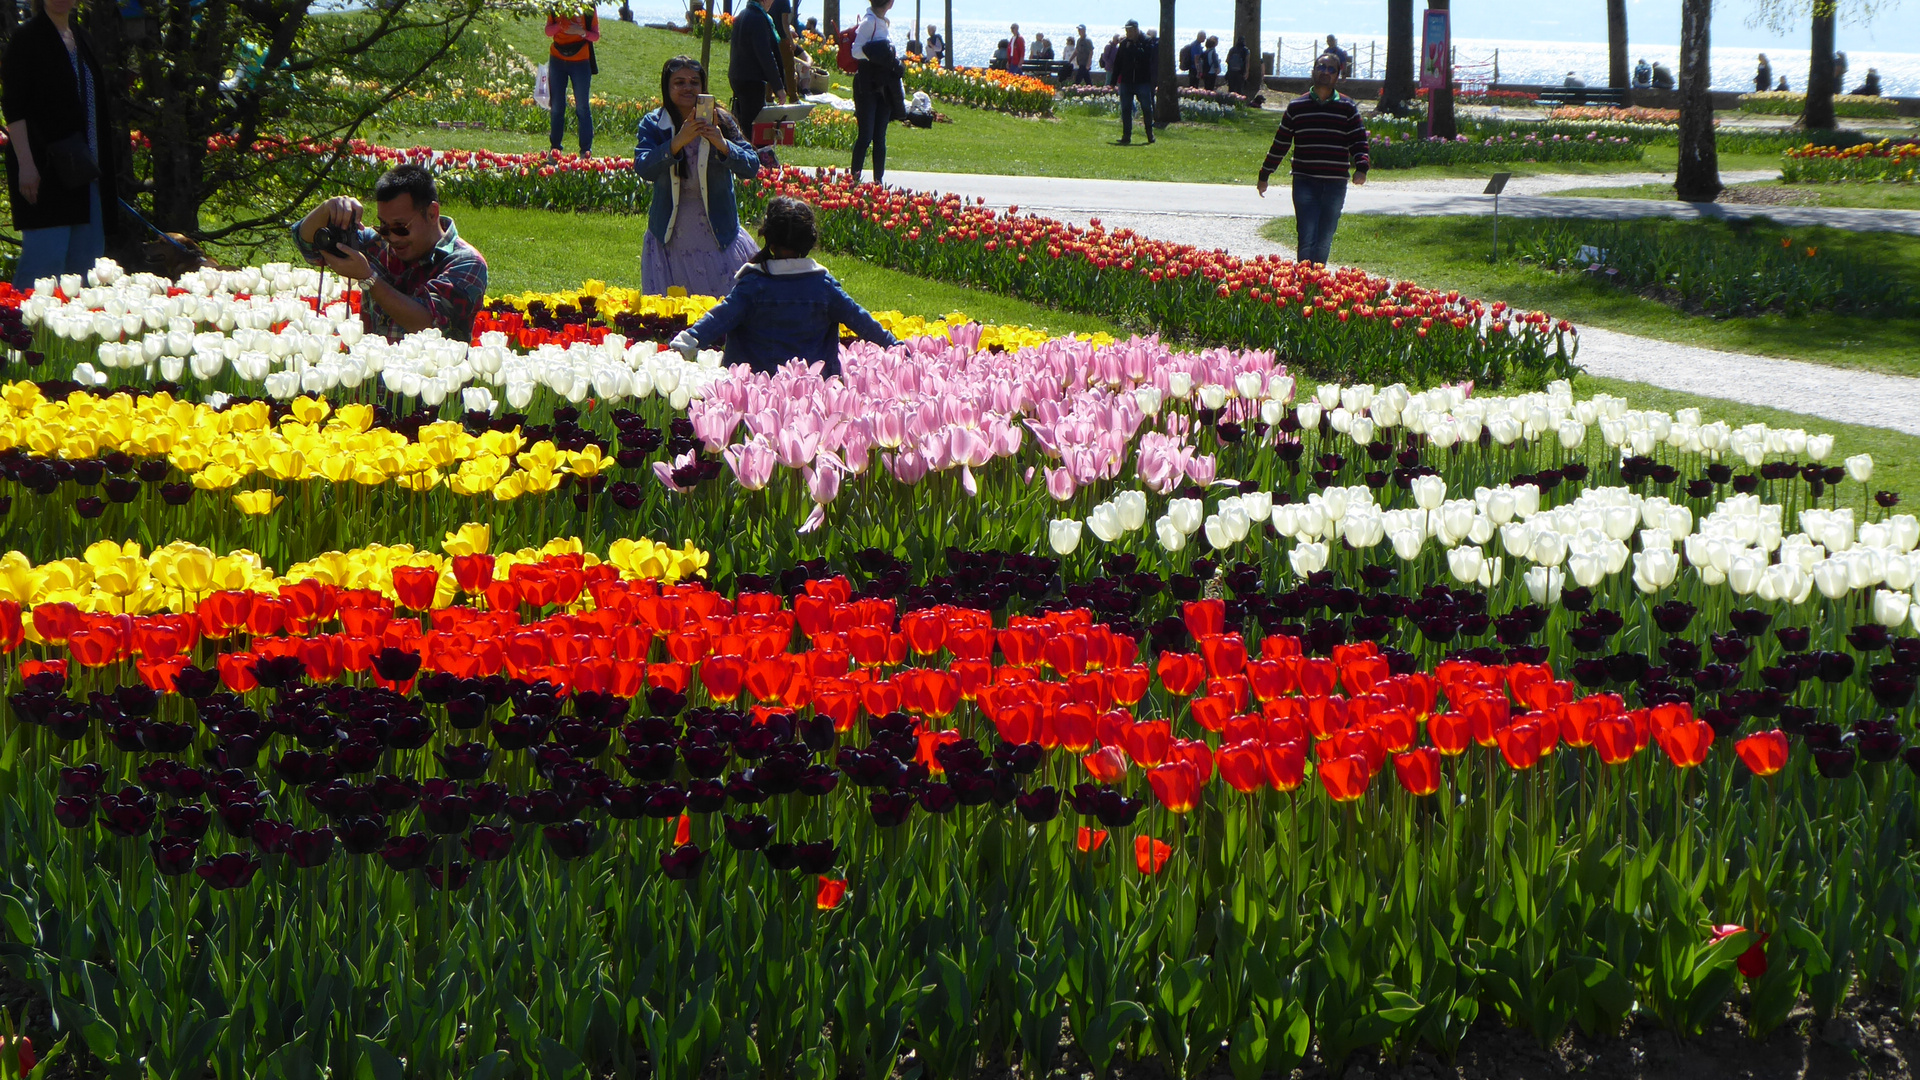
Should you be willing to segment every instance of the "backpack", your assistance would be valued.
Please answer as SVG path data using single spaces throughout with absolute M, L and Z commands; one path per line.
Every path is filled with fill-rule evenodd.
M 857 27 L 841 30 L 836 36 L 838 46 L 837 65 L 842 72 L 855 75 L 858 71 L 857 59 L 853 54 L 852 45 L 857 32 Z

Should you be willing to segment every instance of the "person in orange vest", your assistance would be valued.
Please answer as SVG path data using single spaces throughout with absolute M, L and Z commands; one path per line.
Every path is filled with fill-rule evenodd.
M 567 91 L 572 86 L 581 157 L 590 156 L 593 138 L 593 128 L 590 103 L 590 82 L 597 69 L 593 46 L 600 36 L 596 14 L 591 6 L 587 6 L 570 15 L 549 14 L 544 32 L 551 40 L 549 64 L 550 126 L 550 148 L 557 152 L 563 148 Z

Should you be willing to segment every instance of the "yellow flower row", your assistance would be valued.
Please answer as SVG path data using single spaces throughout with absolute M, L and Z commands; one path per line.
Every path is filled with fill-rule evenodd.
M 347 551 L 334 551 L 292 565 L 279 574 L 252 551 L 236 550 L 218 556 L 209 549 L 178 540 L 144 555 L 138 542 L 99 541 L 81 555 L 36 565 L 18 550 L 0 557 L 0 598 L 26 606 L 69 601 L 84 611 L 117 614 L 146 614 L 190 610 L 210 592 L 229 590 L 274 594 L 284 585 L 308 580 L 345 588 L 374 590 L 397 602 L 392 580 L 395 568 L 428 567 L 439 574 L 434 607 L 448 607 L 459 595 L 451 560 L 461 555 L 485 553 L 491 538 L 488 526 L 471 523 L 445 537 L 442 554 L 405 545 L 372 545 Z M 625 580 L 652 580 L 672 583 L 705 575 L 710 555 L 687 541 L 678 549 L 646 538 L 614 540 L 604 556 L 586 550 L 578 537 L 570 537 L 495 555 L 494 580 L 506 580 L 512 567 L 570 554 L 582 555 L 584 566 L 614 565 Z M 578 604 L 590 609 L 592 600 L 584 593 Z
M 253 402 L 219 411 L 163 394 L 115 395 L 103 399 L 77 393 L 60 400 L 48 400 L 32 382 L 0 386 L 0 451 L 19 447 L 41 456 L 84 460 L 117 450 L 138 457 L 165 457 L 203 490 L 225 491 L 256 475 L 279 481 L 313 480 L 376 486 L 389 482 L 420 493 L 442 485 L 463 496 L 491 495 L 501 501 L 556 489 L 566 474 L 592 479 L 612 464 L 596 445 L 568 452 L 545 440 L 529 444 L 518 430 L 471 435 L 457 422 L 445 421 L 423 426 L 415 442 L 392 430 L 372 428 L 373 409 L 356 403 L 334 409 L 323 399 L 295 398 L 290 415 L 273 427 L 265 402 Z M 235 501 L 246 514 L 266 513 L 276 504 L 268 492 L 245 492 Z
M 605 319 L 624 312 L 651 317 L 698 319 L 719 302 L 718 297 L 677 294 L 665 296 L 643 294 L 635 289 L 613 286 L 592 278 L 576 289 L 552 292 L 535 291 L 488 297 L 488 303 L 504 302 L 523 312 L 537 302 L 552 310 L 564 305 L 578 308 L 582 297 L 594 297 L 597 312 Z M 977 322 L 963 312 L 952 312 L 933 320 L 892 310 L 872 312 L 875 319 L 894 336 L 903 339 L 931 336 L 947 336 L 951 328 Z M 1048 331 L 1025 326 L 982 324 L 979 347 L 1013 349 L 1037 346 L 1056 336 Z M 1084 337 L 1098 347 L 1111 344 L 1114 339 L 1104 333 Z

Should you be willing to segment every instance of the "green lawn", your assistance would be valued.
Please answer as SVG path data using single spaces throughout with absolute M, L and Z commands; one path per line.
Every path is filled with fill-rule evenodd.
M 1885 209 L 1920 210 L 1920 184 L 1788 184 L 1775 180 L 1763 182 L 1735 185 L 1732 191 L 1758 193 L 1779 191 L 1787 193 L 1788 205 Z M 1573 189 L 1551 193 L 1560 197 L 1590 197 L 1656 199 L 1673 199 L 1674 193 L 1672 183 L 1626 187 Z
M 1795 318 L 1775 315 L 1727 319 L 1686 315 L 1661 303 L 1573 274 L 1553 274 L 1506 257 L 1497 265 L 1489 264 L 1492 222 L 1484 217 L 1399 217 L 1354 214 L 1343 218 L 1334 247 L 1334 258 L 1382 274 L 1552 313 L 1581 325 L 1592 325 L 1686 344 L 1908 375 L 1920 375 L 1920 319 L 1821 314 Z M 1795 241 L 1876 263 L 1920 289 L 1920 238 L 1884 233 L 1855 233 L 1826 229 L 1793 230 Z M 1266 226 L 1267 235 L 1285 244 L 1293 241 L 1293 222 L 1281 218 Z M 1717 223 L 1700 223 L 1700 228 L 1727 228 Z M 1511 254 L 1503 238 L 1503 255 Z

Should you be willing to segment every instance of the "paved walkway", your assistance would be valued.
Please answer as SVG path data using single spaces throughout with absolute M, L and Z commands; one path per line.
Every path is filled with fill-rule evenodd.
M 1682 345 L 1592 327 L 1581 329 L 1580 365 L 1595 375 L 1634 381 L 1673 390 L 1920 435 L 1920 380 Z M 889 171 L 888 182 L 924 191 L 952 192 L 1071 221 L 1097 217 L 1110 228 L 1128 228 L 1147 236 L 1225 250 L 1236 255 L 1291 254 L 1291 248 L 1264 238 L 1259 230 L 1272 218 L 1292 215 L 1288 190 L 1272 187 L 1264 199 L 1247 186 Z M 1513 179 L 1501 199 L 1501 215 L 1617 219 L 1648 216 L 1767 217 L 1788 225 L 1815 224 L 1920 235 L 1920 211 L 1705 205 L 1649 200 L 1552 197 L 1551 191 L 1657 182 L 1658 174 L 1641 173 L 1600 175 L 1548 175 Z M 1477 194 L 1485 181 L 1435 180 L 1431 181 L 1378 181 L 1349 189 L 1347 212 L 1402 214 L 1492 213 L 1491 199 Z M 1722 181 L 1730 184 L 1770 178 L 1771 172 L 1727 172 Z

